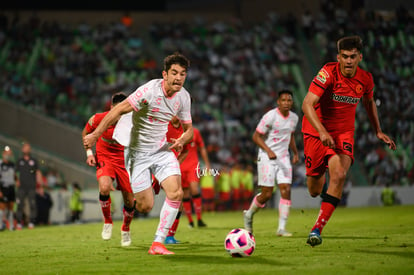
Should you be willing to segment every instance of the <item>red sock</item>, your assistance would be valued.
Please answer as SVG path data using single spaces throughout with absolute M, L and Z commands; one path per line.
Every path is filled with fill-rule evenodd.
M 102 211 L 104 218 L 104 223 L 114 223 L 112 222 L 111 209 L 111 199 L 108 195 L 109 198 L 106 200 L 101 200 L 102 196 L 100 196 L 100 203 Z
M 175 218 L 173 225 L 170 228 L 168 232 L 167 237 L 174 236 L 175 236 L 176 231 L 178 227 L 179 222 L 181 214 L 181 212 L 180 210 L 177 214 L 176 220 Z
M 130 229 L 129 227 L 132 220 L 134 216 L 134 209 L 131 210 L 133 211 L 127 211 L 124 206 L 123 211 L 123 224 L 121 228 L 122 231 L 129 231 Z
M 200 195 L 199 194 L 195 196 L 192 199 L 195 210 L 195 213 L 197 217 L 197 220 L 201 220 L 202 206 L 202 200 Z
M 192 209 L 191 200 L 189 199 L 183 199 L 183 206 L 184 210 L 189 222 L 193 222 L 192 215 Z
M 319 229 L 320 233 L 322 233 L 322 231 L 325 225 L 326 225 L 340 200 L 341 199 L 339 199 L 328 194 L 327 193 L 324 197 L 321 205 L 319 214 L 316 222 L 311 231 L 312 231 L 317 228 Z

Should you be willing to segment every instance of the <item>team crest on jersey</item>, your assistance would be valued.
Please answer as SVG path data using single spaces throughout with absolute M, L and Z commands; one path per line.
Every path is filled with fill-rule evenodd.
M 145 99 L 141 99 L 140 104 L 142 106 L 147 106 L 149 104 L 147 100 Z
M 318 72 L 318 76 L 317 74 L 316 79 L 322 83 L 323 84 L 325 84 L 327 80 L 329 77 L 329 75 L 327 71 L 323 68 Z
M 355 89 L 356 93 L 358 94 L 362 93 L 363 89 L 362 85 L 358 84 Z

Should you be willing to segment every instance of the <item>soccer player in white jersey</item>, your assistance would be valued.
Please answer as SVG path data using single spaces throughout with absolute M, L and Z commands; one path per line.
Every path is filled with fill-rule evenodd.
M 125 147 L 125 166 L 130 176 L 131 187 L 136 201 L 136 209 L 142 213 L 150 212 L 154 204 L 154 195 L 152 189 L 152 173 L 158 181 L 167 195 L 160 213 L 160 219 L 153 242 L 148 253 L 154 255 L 166 255 L 175 253 L 166 249 L 163 244 L 167 234 L 177 215 L 183 196 L 180 167 L 177 159 L 171 149 L 181 151 L 184 145 L 192 139 L 193 133 L 190 95 L 183 86 L 186 78 L 189 65 L 189 60 L 181 54 L 175 53 L 164 58 L 163 78 L 152 80 L 141 86 L 125 100 L 114 107 L 105 117 L 94 131 L 84 137 L 84 148 L 91 148 L 102 133 L 116 121 L 120 119 L 114 131 L 113 138 Z M 166 135 L 169 122 L 173 116 L 177 116 L 182 124 L 184 132 L 178 139 L 172 139 L 172 143 L 167 143 Z
M 251 232 L 253 231 L 253 215 L 259 211 L 272 196 L 276 180 L 277 181 L 281 197 L 279 203 L 279 223 L 276 235 L 287 237 L 293 235 L 285 229 L 291 204 L 292 165 L 290 160 L 289 147 L 293 153 L 292 164 L 297 163 L 299 159 L 294 134 L 298 121 L 298 115 L 291 111 L 293 103 L 293 96 L 291 91 L 287 90 L 281 90 L 278 95 L 277 103 L 277 107 L 267 112 L 261 119 L 253 135 L 253 140 L 259 147 L 257 163 L 258 175 L 258 184 L 261 188 L 261 192 L 254 197 L 248 210 L 244 210 L 244 223 L 245 229 Z

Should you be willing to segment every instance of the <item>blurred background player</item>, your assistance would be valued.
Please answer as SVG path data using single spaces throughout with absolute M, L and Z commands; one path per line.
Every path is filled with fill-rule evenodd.
M 254 196 L 254 181 L 253 166 L 250 164 L 245 164 L 243 169 L 242 172 L 241 182 L 242 188 L 241 200 L 243 209 L 248 209 L 251 202 Z
M 212 212 L 216 211 L 215 210 L 215 175 L 214 175 L 210 173 L 205 173 L 207 174 L 202 175 L 200 179 L 200 185 L 202 200 L 202 205 L 203 211 Z
M 31 155 L 31 146 L 28 142 L 24 142 L 22 146 L 22 157 L 18 161 L 16 166 L 17 178 L 16 184 L 17 190 L 17 214 L 16 212 L 17 220 L 17 229 L 20 230 L 26 223 L 29 229 L 33 229 L 36 222 L 37 213 L 36 196 L 36 188 L 38 184 L 42 184 L 42 174 L 39 168 L 37 159 Z M 27 209 L 28 213 L 25 213 Z
M 230 210 L 231 208 L 231 175 L 230 166 L 224 163 L 220 170 L 217 179 L 216 190 L 218 194 L 218 199 L 216 205 L 217 212 L 218 211 L 223 211 Z
M 12 151 L 9 146 L 5 146 L 5 147 L 2 153 L 2 159 L 0 162 L 0 230 L 3 230 L 7 227 L 10 231 L 14 230 L 14 226 L 15 214 L 14 207 L 16 199 L 15 186 L 16 188 L 16 171 L 15 164 L 13 161 L 14 156 Z M 5 223 L 2 221 L 5 220 Z
M 298 117 L 291 109 L 293 105 L 293 95 L 291 91 L 287 90 L 281 90 L 278 95 L 277 103 L 277 107 L 267 112 L 261 119 L 253 135 L 253 140 L 259 147 L 257 163 L 258 175 L 258 184 L 261 188 L 261 193 L 255 196 L 248 210 L 244 210 L 244 219 L 245 229 L 252 232 L 253 228 L 253 215 L 265 206 L 266 202 L 271 199 L 276 180 L 279 188 L 281 197 L 279 203 L 279 223 L 277 233 L 278 236 L 291 236 L 292 234 L 286 231 L 285 228 L 289 214 L 291 202 L 292 165 L 290 160 L 289 147 L 293 154 L 292 163 L 294 164 L 299 161 L 298 153 L 294 137 L 294 133 L 298 122 Z
M 377 107 L 374 98 L 374 83 L 371 73 L 360 68 L 359 64 L 362 60 L 362 39 L 358 36 L 341 37 L 337 42 L 337 62 L 332 62 L 325 64 L 312 81 L 302 104 L 303 115 L 302 127 L 308 191 L 313 198 L 322 193 L 325 180 L 325 172 L 329 171 L 329 182 L 327 190 L 322 196 L 322 201 L 318 217 L 307 239 L 307 244 L 313 247 L 322 243 L 321 233 L 341 199 L 346 178 L 348 171 L 354 160 L 354 142 L 356 109 L 361 97 L 369 119 L 369 120 L 377 138 L 387 144 L 391 150 L 395 150 L 396 146 L 393 140 L 382 132 L 377 111 Z
M 178 138 L 182 135 L 184 131 L 180 122 L 177 116 L 174 116 L 169 123 L 168 127 L 168 131 L 166 135 L 168 142 L 173 143 L 173 140 Z M 174 221 L 174 222 L 168 232 L 165 242 L 167 244 L 177 244 L 181 242 L 177 240 L 176 241 L 175 236 L 180 220 L 183 209 L 183 204 L 181 204 L 180 208 Z M 180 152 L 176 150 L 172 150 L 177 158 L 180 164 L 181 173 L 182 175 L 182 164 L 184 160 L 187 156 L 189 151 L 188 150 L 189 144 L 186 144 Z M 181 181 L 181 185 L 184 191 L 183 181 Z M 153 184 L 154 187 L 158 186 Z
M 204 142 L 198 129 L 193 127 L 194 134 L 192 140 L 185 147 L 182 152 L 176 154 L 180 164 L 181 174 L 181 183 L 183 190 L 183 199 L 182 206 L 188 219 L 190 228 L 194 228 L 194 222 L 192 217 L 193 205 L 197 218 L 197 227 L 204 227 L 206 226 L 202 219 L 202 203 L 201 190 L 199 184 L 201 170 L 198 155 L 199 150 L 208 172 L 210 168 L 210 164 Z M 169 124 L 169 128 L 167 134 L 167 139 L 177 138 L 182 135 L 183 131 L 181 124 L 176 116 L 172 118 Z M 168 244 L 174 244 L 179 242 L 174 237 L 179 221 L 178 221 L 181 215 L 181 210 L 177 215 L 176 219 L 168 234 L 165 242 Z
M 124 146 L 120 145 L 117 141 L 112 138 L 113 133 L 116 123 L 108 128 L 99 138 L 96 144 L 96 156 L 89 148 L 86 152 L 87 157 L 86 162 L 89 166 L 97 166 L 96 175 L 99 186 L 99 199 L 104 219 L 104 223 L 102 233 L 102 239 L 107 240 L 111 239 L 113 223 L 111 212 L 111 201 L 110 192 L 114 190 L 113 183 L 116 179 L 117 187 L 122 193 L 124 205 L 123 210 L 123 223 L 121 229 L 121 246 L 128 246 L 131 244 L 130 229 L 130 224 L 134 216 L 134 198 L 130 184 L 128 173 L 125 168 L 124 155 Z M 82 131 L 82 138 L 95 130 L 109 111 L 98 113 L 92 116 Z M 121 92 L 112 94 L 110 110 L 119 103 L 126 99 L 125 93 Z
M 208 155 L 205 144 L 200 132 L 197 128 L 193 127 L 194 133 L 193 138 L 190 142 L 188 148 L 188 154 L 181 165 L 182 177 L 182 184 L 184 193 L 183 200 L 183 207 L 189 222 L 189 227 L 194 227 L 194 222 L 192 216 L 193 208 L 196 215 L 197 223 L 197 227 L 205 227 L 207 226 L 202 219 L 202 201 L 200 185 L 201 170 L 202 170 L 209 174 L 210 168 L 210 164 Z M 199 152 L 204 163 L 204 169 L 200 164 L 198 156 Z

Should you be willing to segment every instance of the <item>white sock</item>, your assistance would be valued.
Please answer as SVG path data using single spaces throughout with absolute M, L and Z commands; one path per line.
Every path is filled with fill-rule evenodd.
M 154 242 L 157 242 L 164 243 L 166 236 L 176 217 L 180 207 L 181 201 L 172 201 L 167 198 L 166 198 L 160 213 L 160 221 L 157 227 L 156 236 L 155 234 Z
M 14 215 L 13 211 L 9 210 L 8 212 L 9 228 L 11 230 L 15 229 L 14 228 Z
M 266 205 L 264 204 L 260 204 L 257 200 L 257 196 L 258 196 L 262 193 L 258 193 L 253 199 L 248 210 L 247 209 L 246 215 L 250 218 L 262 208 Z
M 0 228 L 3 228 L 3 222 L 4 210 L 0 210 Z
M 291 200 L 288 200 L 281 198 L 279 202 L 279 225 L 278 230 L 284 230 L 286 226 L 287 221 L 289 214 L 291 204 Z

